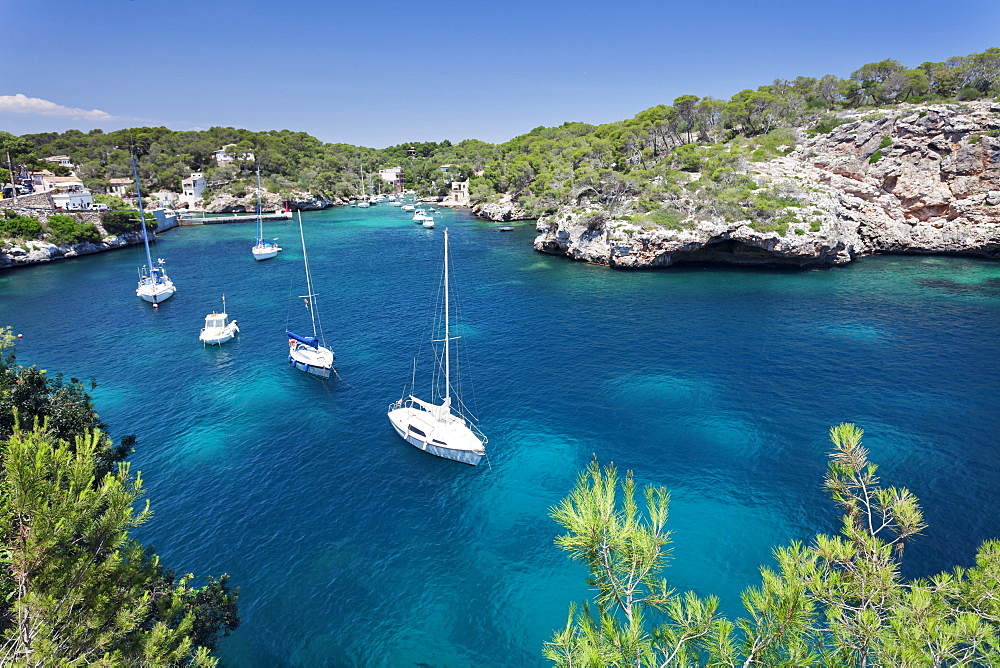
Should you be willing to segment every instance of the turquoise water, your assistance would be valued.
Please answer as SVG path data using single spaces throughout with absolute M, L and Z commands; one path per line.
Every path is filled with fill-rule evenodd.
M 241 588 L 242 627 L 220 645 L 223 664 L 245 666 L 540 665 L 540 645 L 564 622 L 568 603 L 588 596 L 583 572 L 551 544 L 559 528 L 546 516 L 594 454 L 673 490 L 670 523 L 675 540 L 669 576 L 676 588 L 719 594 L 731 615 L 775 544 L 836 530 L 836 513 L 821 491 L 829 427 L 844 420 L 859 423 L 885 483 L 910 487 L 924 503 L 929 529 L 907 549 L 907 572 L 916 575 L 971 562 L 977 543 L 1000 534 L 1000 461 L 1000 265 L 966 258 L 877 257 L 832 270 L 796 272 L 697 267 L 627 274 L 534 253 L 530 223 L 506 234 L 461 212 L 442 212 L 433 231 L 418 228 L 399 209 L 342 209 L 304 214 L 309 253 L 328 339 L 337 353 L 339 380 L 321 381 L 286 366 L 285 325 L 305 329 L 304 279 L 294 223 L 266 222 L 265 236 L 278 236 L 286 250 L 273 260 L 255 264 L 249 253 L 255 227 L 243 224 L 186 228 L 162 234 L 153 255 L 164 257 L 179 292 L 156 311 L 134 296 L 138 247 L 0 274 L 0 320 L 22 334 L 18 361 L 97 381 L 96 407 L 114 434 L 137 433 L 134 467 L 142 472 L 156 515 L 140 534 L 178 572 L 229 573 Z M 468 467 L 423 454 L 396 437 L 384 415 L 405 384 L 437 290 L 443 225 L 449 226 L 467 381 L 489 440 L 490 466 Z M 197 333 L 222 292 L 243 333 L 223 348 L 202 348 Z

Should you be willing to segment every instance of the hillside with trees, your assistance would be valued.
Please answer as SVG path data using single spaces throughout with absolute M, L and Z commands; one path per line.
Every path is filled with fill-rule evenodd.
M 114 666 L 217 665 L 210 655 L 219 638 L 240 626 L 237 608 L 238 589 L 229 588 L 229 576 L 209 577 L 203 587 L 195 587 L 193 574 L 180 575 L 165 567 L 154 552 L 129 534 L 150 518 L 150 503 L 145 499 L 141 476 L 132 472 L 126 459 L 136 445 L 134 436 L 125 436 L 116 444 L 108 437 L 82 382 L 16 364 L 10 328 L 0 328 L 0 548 L 4 554 L 0 566 L 0 664 L 24 666 L 89 665 Z
M 486 202 L 508 197 L 531 219 L 553 212 L 587 192 L 591 200 L 614 213 L 635 214 L 655 224 L 670 224 L 679 217 L 670 205 L 670 195 L 682 189 L 697 189 L 728 218 L 742 216 L 768 223 L 783 203 L 780 195 L 752 186 L 739 163 L 766 160 L 795 147 L 794 127 L 813 133 L 825 133 L 844 123 L 839 113 L 901 105 L 990 100 L 1000 94 L 1000 47 L 940 62 L 925 62 L 911 69 L 893 59 L 863 65 L 845 78 L 830 74 L 817 78 L 802 76 L 740 91 L 727 100 L 683 94 L 670 104 L 652 107 L 627 120 L 596 126 L 577 122 L 551 128 L 540 127 L 496 147 L 496 159 L 469 185 L 473 201 Z
M 1000 612 L 996 591 L 1000 570 L 1000 541 L 985 541 L 978 550 L 974 568 L 958 567 L 928 578 L 906 579 L 900 572 L 906 548 L 926 527 L 918 500 L 907 489 L 883 486 L 861 442 L 863 431 L 851 424 L 842 424 L 829 430 L 833 446 L 824 487 L 843 515 L 839 532 L 774 548 L 774 565 L 760 567 L 761 582 L 741 594 L 747 616 L 733 620 L 719 613 L 719 598 L 675 591 L 661 574 L 667 562 L 670 533 L 666 528 L 670 492 L 661 487 L 648 486 L 639 497 L 630 471 L 620 483 L 615 466 L 601 467 L 594 461 L 573 489 L 550 513 L 565 532 L 555 543 L 586 568 L 595 599 L 581 606 L 571 605 L 566 626 L 556 632 L 544 648 L 544 655 L 557 666 L 920 666 L 997 665 L 1000 660 Z
M 144 193 L 164 189 L 180 193 L 182 180 L 194 172 L 204 172 L 211 193 L 225 192 L 239 194 L 255 187 L 255 167 L 260 166 L 264 187 L 270 192 L 285 196 L 305 192 L 322 199 L 353 198 L 387 186 L 376 176 L 379 169 L 403 166 L 406 185 L 425 195 L 446 194 L 452 180 L 466 180 L 493 156 L 493 146 L 478 140 L 408 143 L 383 149 L 372 149 L 344 144 L 327 144 L 305 133 L 285 130 L 262 132 L 217 127 L 204 131 L 174 131 L 161 127 L 141 127 L 105 133 L 100 130 L 22 135 L 20 156 L 34 168 L 53 167 L 39 158 L 59 154 L 69 155 L 85 185 L 97 193 L 107 191 L 111 178 L 132 178 L 129 149 L 136 151 Z M 215 159 L 215 152 L 224 147 L 236 160 L 220 166 Z M 448 174 L 439 170 L 443 164 L 450 164 Z

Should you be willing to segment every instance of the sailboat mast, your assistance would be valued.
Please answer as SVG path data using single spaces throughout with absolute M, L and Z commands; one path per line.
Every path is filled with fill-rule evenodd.
M 262 225 L 261 188 L 260 167 L 258 162 L 257 169 L 257 192 L 256 205 L 257 227 L 257 245 L 261 245 L 263 243 L 262 234 Z
M 449 317 L 449 283 L 448 260 L 448 231 L 446 227 L 444 234 L 444 290 L 445 312 L 445 333 L 444 337 L 445 351 L 445 366 L 446 386 L 445 403 L 450 404 L 450 340 Z
M 317 333 L 314 309 L 313 308 L 313 301 L 314 297 L 310 274 L 308 261 L 301 218 L 301 211 L 298 211 L 298 217 L 303 255 L 307 284 L 307 297 L 312 322 L 313 338 L 317 338 Z
M 146 229 L 142 199 L 136 162 L 134 154 L 130 152 L 133 170 L 137 198 L 140 216 L 140 222 L 147 260 L 147 265 L 150 277 L 152 275 L 153 265 L 149 248 L 148 239 Z

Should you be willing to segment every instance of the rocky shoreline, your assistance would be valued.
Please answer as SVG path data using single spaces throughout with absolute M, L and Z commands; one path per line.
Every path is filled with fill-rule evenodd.
M 17 245 L 7 244 L 0 246 L 0 269 L 25 266 L 81 256 L 125 247 L 142 243 L 141 233 L 127 233 L 115 236 L 107 236 L 99 242 L 87 242 L 76 244 L 55 245 L 44 241 L 36 240 L 21 242 Z
M 811 222 L 790 226 L 785 234 L 755 231 L 747 221 L 728 222 L 718 217 L 700 220 L 684 229 L 650 228 L 619 220 L 597 205 L 562 206 L 555 214 L 538 219 L 535 250 L 591 263 L 623 268 L 665 267 L 680 262 L 715 262 L 802 267 L 844 264 L 864 255 L 881 253 L 948 254 L 1000 259 L 1000 112 L 1000 103 L 975 102 L 888 110 L 874 118 L 857 115 L 829 133 L 810 138 L 800 135 L 797 148 L 784 157 L 752 165 L 755 180 L 793 194 L 802 204 L 803 214 Z M 696 201 L 677 201 L 676 206 L 696 209 Z

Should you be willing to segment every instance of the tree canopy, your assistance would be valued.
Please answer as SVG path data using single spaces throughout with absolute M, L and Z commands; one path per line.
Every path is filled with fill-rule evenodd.
M 237 591 L 228 586 L 228 575 L 209 579 L 203 588 L 192 587 L 193 575 L 178 576 L 161 564 L 156 554 L 130 536 L 130 531 L 150 519 L 150 502 L 144 499 L 142 480 L 124 460 L 134 447 L 135 437 L 126 437 L 115 447 L 106 435 L 81 382 L 73 378 L 69 383 L 35 368 L 16 365 L 10 331 L 4 327 L 0 331 L 0 531 L 0 635 L 3 665 L 181 665 L 210 666 L 216 663 L 210 656 L 218 637 L 238 628 Z
M 958 567 L 932 577 L 907 580 L 900 574 L 905 546 L 925 528 L 919 502 L 907 489 L 882 486 L 861 442 L 863 431 L 852 424 L 840 424 L 829 431 L 833 446 L 825 482 L 826 489 L 843 514 L 839 535 L 817 535 L 808 543 L 796 542 L 774 549 L 775 565 L 761 567 L 761 584 L 748 588 L 741 597 L 748 616 L 733 621 L 718 613 L 718 597 L 675 592 L 661 575 L 671 534 L 665 529 L 670 495 L 663 487 L 647 486 L 638 502 L 631 471 L 621 483 L 614 465 L 602 468 L 594 461 L 568 496 L 552 510 L 552 516 L 566 531 L 555 543 L 587 568 L 595 599 L 581 606 L 571 605 L 567 624 L 544 646 L 544 656 L 559 666 L 895 666 L 996 665 L 1000 658 L 1000 540 L 982 543 L 973 568 Z

